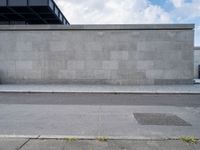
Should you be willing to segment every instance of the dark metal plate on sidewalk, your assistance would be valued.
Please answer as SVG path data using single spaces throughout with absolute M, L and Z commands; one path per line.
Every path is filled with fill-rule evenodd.
M 171 114 L 155 113 L 134 113 L 134 116 L 137 121 L 140 125 L 152 125 L 169 126 L 190 126 L 192 125 L 186 122 L 186 121 L 175 115 Z

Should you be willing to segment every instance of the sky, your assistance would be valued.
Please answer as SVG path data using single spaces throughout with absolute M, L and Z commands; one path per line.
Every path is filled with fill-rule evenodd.
M 59 7 L 62 11 L 70 23 L 71 24 L 151 24 L 156 23 L 154 24 L 171 23 L 195 23 L 195 46 L 200 46 L 200 0 L 55 0 Z

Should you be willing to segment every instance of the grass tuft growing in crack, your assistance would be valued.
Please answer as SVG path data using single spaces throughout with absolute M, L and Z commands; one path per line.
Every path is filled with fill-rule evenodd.
M 104 137 L 97 137 L 96 140 L 102 142 L 107 142 L 108 140 L 108 138 Z
M 196 137 L 192 136 L 184 136 L 186 137 L 182 137 L 179 139 L 185 143 L 190 144 L 197 144 L 198 140 Z
M 68 142 L 73 142 L 79 140 L 77 138 L 71 137 L 67 137 L 63 139 Z

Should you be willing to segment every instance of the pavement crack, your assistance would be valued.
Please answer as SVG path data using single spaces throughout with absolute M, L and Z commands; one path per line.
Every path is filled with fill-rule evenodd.
M 27 144 L 31 139 L 30 137 L 29 139 L 24 142 L 17 150 L 19 150 Z

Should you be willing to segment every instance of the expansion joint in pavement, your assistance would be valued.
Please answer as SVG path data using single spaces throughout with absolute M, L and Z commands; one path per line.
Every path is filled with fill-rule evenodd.
M 31 139 L 30 137 L 29 139 L 24 142 L 17 150 L 19 150 L 25 146 Z
M 19 150 L 23 148 L 30 140 L 35 139 L 39 139 L 40 135 L 38 137 L 34 138 L 29 138 L 16 150 Z

